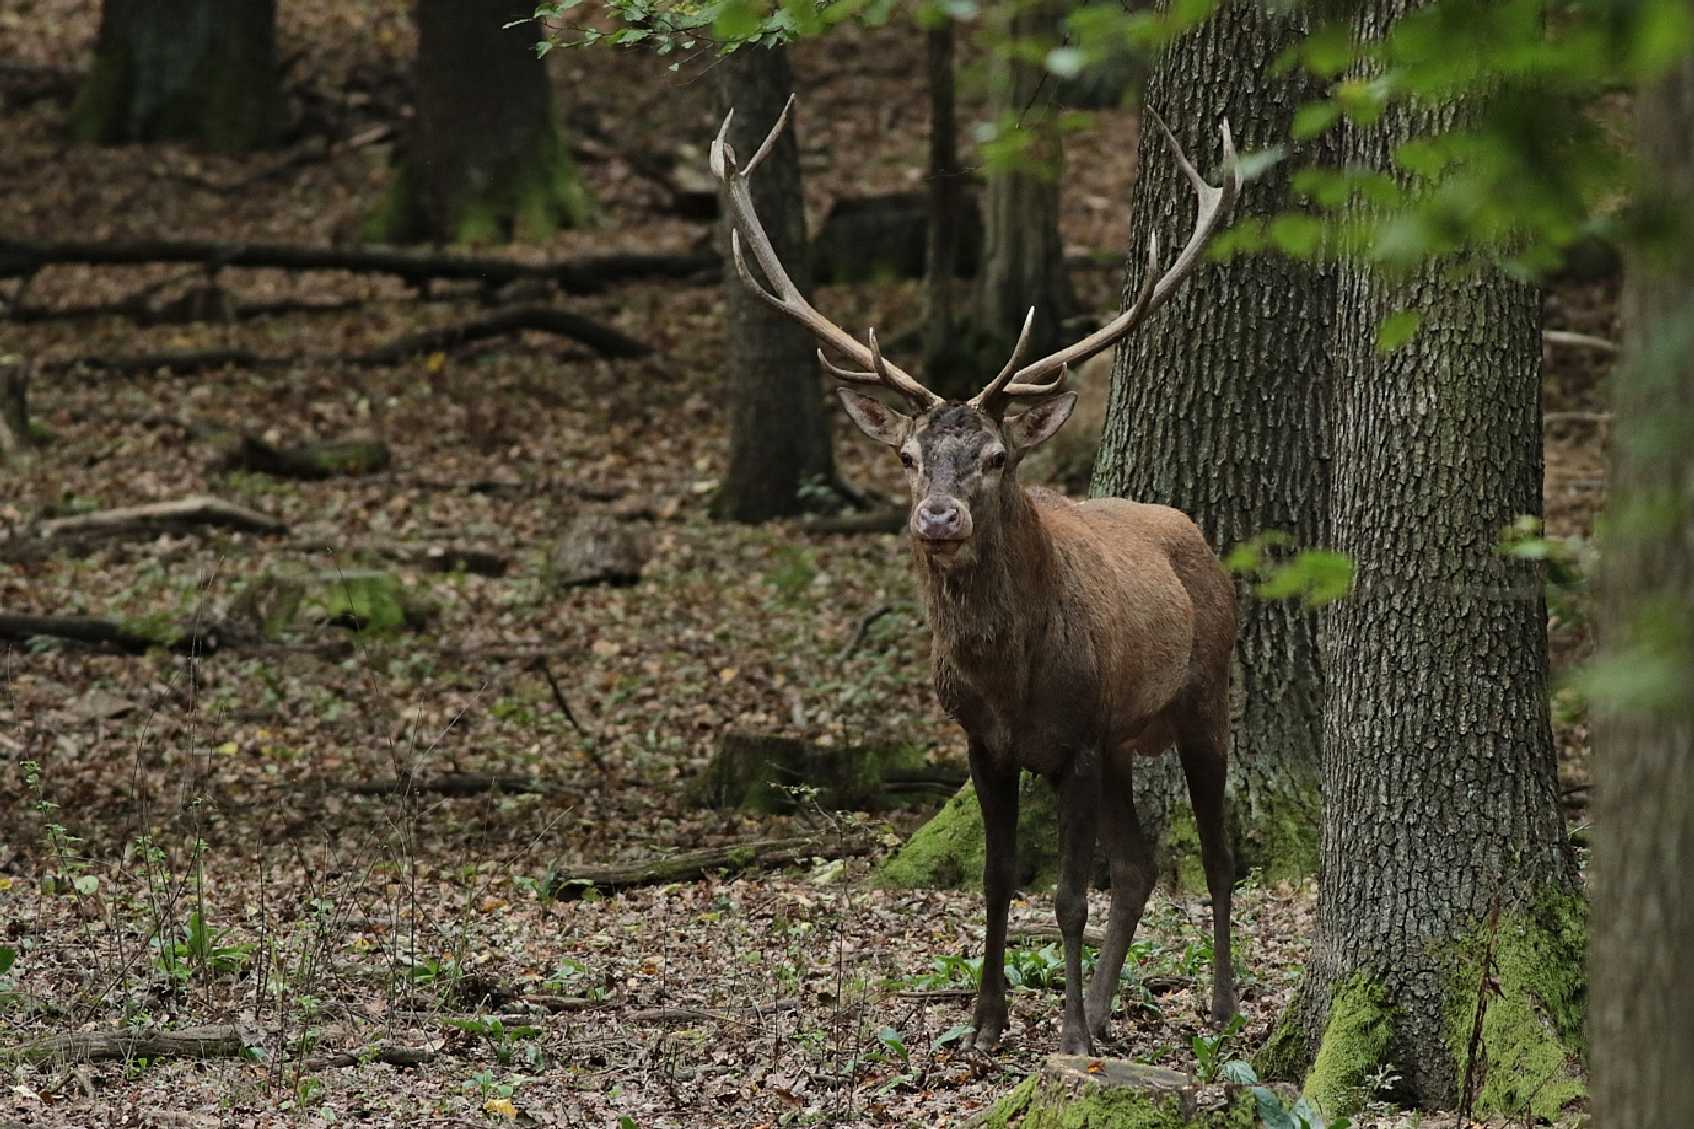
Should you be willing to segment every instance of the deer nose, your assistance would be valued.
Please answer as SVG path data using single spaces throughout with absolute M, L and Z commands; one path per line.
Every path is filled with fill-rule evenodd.
M 963 536 L 965 525 L 963 511 L 956 501 L 944 498 L 927 498 L 918 506 L 914 516 L 914 530 L 919 536 L 927 539 L 944 540 L 956 539 Z

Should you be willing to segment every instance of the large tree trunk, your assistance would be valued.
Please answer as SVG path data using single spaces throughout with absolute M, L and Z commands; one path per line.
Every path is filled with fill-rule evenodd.
M 405 156 L 379 210 L 366 224 L 366 237 L 381 242 L 488 243 L 543 239 L 559 227 L 579 225 L 589 214 L 590 202 L 563 141 L 544 62 L 535 56 L 529 24 L 509 29 L 503 25 L 531 16 L 534 6 L 517 0 L 417 0 L 419 42 L 416 66 L 416 116 Z
M 104 0 L 94 62 L 71 111 L 68 128 L 75 139 L 105 144 L 157 141 L 191 141 L 215 151 L 241 152 L 270 143 L 280 131 L 281 115 L 275 47 L 275 0 Z
M 712 510 L 719 519 L 756 522 L 811 509 L 804 486 L 828 488 L 835 484 L 831 440 L 818 378 L 814 342 L 807 330 L 762 302 L 731 269 L 724 278 L 725 326 L 725 383 L 730 416 L 729 461 Z M 727 140 L 744 162 L 751 159 L 793 91 L 793 79 L 785 48 L 746 47 L 720 60 L 715 69 L 720 115 L 736 110 Z M 811 290 L 797 131 L 792 118 L 750 184 L 756 207 L 777 254 L 803 293 Z M 724 256 L 729 256 L 730 210 L 726 205 L 719 233 Z
M 1559 806 L 1546 696 L 1545 611 L 1540 579 L 1530 564 L 1495 552 L 1500 534 L 1518 515 L 1540 512 L 1539 321 L 1537 293 L 1482 262 L 1433 264 L 1393 278 L 1352 259 L 1339 265 L 1332 428 L 1331 537 L 1355 563 L 1356 590 L 1319 616 L 1320 659 L 1326 676 L 1320 899 L 1314 948 L 1300 996 L 1272 1048 L 1273 1066 L 1312 1062 L 1306 1092 L 1334 1114 L 1368 1097 L 1374 1071 L 1390 1062 L 1401 1077 L 1402 1095 L 1426 1107 L 1453 1107 L 1468 1058 L 1478 1111 L 1551 1116 L 1583 1091 L 1573 1062 L 1582 1039 L 1586 924 Z M 1346 128 L 1341 136 L 1342 163 L 1389 172 L 1395 147 L 1452 126 L 1458 110 L 1394 105 L 1373 128 Z M 1380 321 L 1406 308 L 1423 314 L 1410 343 L 1389 354 L 1375 346 Z M 1372 41 L 1414 6 L 1403 0 L 1374 0 L 1361 11 L 1359 33 Z
M 1304 547 L 1321 541 L 1326 489 L 1325 402 L 1329 384 L 1328 331 L 1334 295 L 1332 272 L 1287 258 L 1260 255 L 1207 265 L 1131 338 L 1117 356 L 1104 436 L 1095 467 L 1093 493 L 1171 505 L 1192 515 L 1220 552 L 1269 529 L 1288 532 Z M 1316 870 L 1319 814 L 1321 699 L 1313 614 L 1293 601 L 1258 601 L 1242 586 L 1232 705 L 1231 818 L 1238 870 L 1259 868 L 1269 877 L 1295 877 Z M 1244 152 L 1285 142 L 1297 106 L 1318 96 L 1319 86 L 1301 73 L 1269 78 L 1270 63 L 1302 33 L 1299 19 L 1274 15 L 1258 0 L 1233 0 L 1169 48 L 1151 76 L 1147 97 L 1201 169 L 1217 159 L 1219 119 L 1228 118 Z M 1169 257 L 1187 234 L 1193 197 L 1161 134 L 1149 124 L 1141 139 L 1125 300 L 1130 301 L 1141 285 L 1147 240 L 1157 232 Z M 1145 826 L 1174 825 L 1166 854 L 1184 871 L 1198 867 L 1197 846 L 1174 756 L 1147 765 L 1136 788 Z M 1277 214 L 1291 206 L 1287 175 L 1279 170 L 1246 184 L 1232 220 Z M 1311 161 L 1309 153 L 1279 167 Z
M 1596 1125 L 1672 1129 L 1694 1125 L 1694 1093 L 1686 1074 L 1694 1055 L 1694 1026 L 1687 1009 L 1694 996 L 1694 965 L 1685 952 L 1694 931 L 1694 697 L 1694 475 L 1694 256 L 1686 242 L 1648 249 L 1630 265 L 1624 297 L 1630 364 L 1617 387 L 1613 506 L 1605 556 L 1606 622 L 1614 626 L 1606 660 L 1632 681 L 1632 700 L 1616 702 L 1596 737 L 1595 844 L 1591 872 L 1595 914 L 1592 978 L 1593 1113 Z M 1687 232 L 1694 210 L 1694 58 L 1686 58 L 1670 76 L 1637 98 L 1638 143 L 1644 166 Z

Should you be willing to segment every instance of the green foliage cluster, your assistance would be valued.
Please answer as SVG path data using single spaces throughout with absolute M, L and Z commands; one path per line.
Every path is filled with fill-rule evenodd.
M 1300 258 L 1354 254 L 1392 269 L 1473 252 L 1494 257 L 1519 276 L 1534 277 L 1559 266 L 1567 249 L 1585 237 L 1617 238 L 1672 218 L 1625 208 L 1638 186 L 1626 153 L 1627 137 L 1612 95 L 1656 76 L 1688 49 L 1694 31 L 1688 6 L 1665 0 L 1436 0 L 1395 23 L 1381 38 L 1361 40 L 1354 25 L 1354 4 L 1311 6 L 1311 32 L 1276 62 L 1275 70 L 1303 68 L 1328 83 L 1328 97 L 1301 107 L 1295 118 L 1291 142 L 1312 142 L 1344 124 L 1367 130 L 1401 107 L 1449 106 L 1446 129 L 1396 147 L 1391 171 L 1318 164 L 1292 170 L 1292 185 L 1310 206 L 1235 226 L 1214 249 L 1220 254 L 1271 249 Z M 1418 326 L 1415 311 L 1401 311 L 1381 326 L 1378 343 L 1389 349 L 1410 338 Z

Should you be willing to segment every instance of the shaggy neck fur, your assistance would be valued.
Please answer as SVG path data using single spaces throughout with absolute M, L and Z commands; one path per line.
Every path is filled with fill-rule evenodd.
M 1008 472 L 991 504 L 994 512 L 978 514 L 969 559 L 949 571 L 931 559 L 922 545 L 913 545 L 938 658 L 945 656 L 957 667 L 966 671 L 985 663 L 1003 669 L 1009 656 L 1024 652 L 1031 640 L 1041 637 L 1046 625 L 1044 595 L 1052 580 L 1053 546 L 1032 499 Z

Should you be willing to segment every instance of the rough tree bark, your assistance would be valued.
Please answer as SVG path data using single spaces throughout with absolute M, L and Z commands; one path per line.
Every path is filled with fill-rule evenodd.
M 560 227 L 579 225 L 591 211 L 588 195 L 567 152 L 544 62 L 534 56 L 532 25 L 503 26 L 531 15 L 535 6 L 515 0 L 417 0 L 419 43 L 416 65 L 416 115 L 406 151 L 382 204 L 366 223 L 365 236 L 379 242 L 429 241 L 459 243 L 487 243 L 544 238 Z
M 1586 921 L 1559 807 L 1546 695 L 1545 607 L 1540 578 L 1531 564 L 1497 554 L 1498 535 L 1518 516 L 1540 512 L 1539 307 L 1536 293 L 1485 262 L 1448 260 L 1391 277 L 1356 259 L 1339 264 L 1332 415 L 1331 538 L 1355 562 L 1355 591 L 1319 615 L 1320 660 L 1326 674 L 1320 898 L 1313 952 L 1300 993 L 1264 1058 L 1274 1072 L 1311 1065 L 1306 1091 L 1333 1115 L 1369 1096 L 1375 1071 L 1390 1063 L 1401 1079 L 1397 1095 L 1426 1107 L 1453 1107 L 1468 1060 L 1479 1112 L 1550 1117 L 1583 1092 L 1575 1058 L 1582 1039 Z M 1341 163 L 1389 172 L 1397 145 L 1453 126 L 1461 109 L 1397 104 L 1373 128 L 1343 128 Z M 1371 41 L 1417 5 L 1407 0 L 1368 0 L 1360 9 L 1357 34 Z M 1387 315 L 1410 308 L 1423 316 L 1411 342 L 1388 354 L 1376 348 L 1377 327 Z M 1471 1038 L 1480 1007 L 1482 1034 Z
M 1687 241 L 1694 219 L 1694 57 L 1686 57 L 1669 76 L 1637 97 L 1637 147 L 1665 206 L 1675 209 L 1681 236 L 1630 262 L 1623 301 L 1631 364 L 1617 385 L 1611 530 L 1604 559 L 1610 661 L 1625 665 L 1643 699 L 1617 705 L 1596 736 L 1595 844 L 1591 872 L 1595 917 L 1591 970 L 1593 1111 L 1594 1124 L 1666 1129 L 1694 1125 L 1694 1088 L 1687 1083 L 1688 1064 L 1694 1060 L 1694 1027 L 1686 1009 L 1694 994 L 1694 964 L 1685 957 L 1687 939 L 1694 935 L 1694 902 L 1688 879 L 1694 856 L 1694 675 L 1694 383 L 1694 256 Z
M 730 417 L 730 456 L 712 511 L 722 520 L 757 522 L 810 509 L 804 486 L 831 487 L 835 480 L 831 439 L 815 361 L 815 344 L 807 330 L 765 305 L 731 269 L 725 270 L 725 380 Z M 720 115 L 736 110 L 727 140 L 743 162 L 751 159 L 795 88 L 786 50 L 748 46 L 721 60 L 715 68 Z M 792 118 L 751 183 L 755 204 L 776 252 L 803 293 L 811 290 L 796 124 Z M 727 263 L 729 254 L 730 209 L 725 205 L 718 237 Z
M 69 132 L 74 139 L 105 144 L 169 140 L 192 141 L 214 151 L 239 152 L 261 147 L 277 137 L 282 117 L 275 46 L 275 0 L 104 0 L 93 63 L 69 115 Z
M 1206 265 L 1122 347 L 1116 360 L 1107 420 L 1091 492 L 1174 506 L 1193 516 L 1220 553 L 1266 530 L 1285 530 L 1303 547 L 1321 542 L 1327 478 L 1325 400 L 1330 382 L 1328 336 L 1334 293 L 1332 271 L 1291 259 L 1260 254 Z M 1269 877 L 1294 877 L 1315 871 L 1320 814 L 1321 690 L 1313 614 L 1294 601 L 1257 601 L 1244 584 L 1238 592 L 1240 623 L 1232 692 L 1231 814 L 1238 872 L 1258 867 Z M 1300 72 L 1273 77 L 1269 65 L 1304 30 L 1298 16 L 1275 14 L 1258 0 L 1230 0 L 1214 16 L 1170 45 L 1151 76 L 1145 103 L 1163 116 L 1186 152 L 1202 168 L 1216 159 L 1219 119 L 1228 118 L 1243 153 L 1286 142 L 1296 108 L 1319 96 L 1320 85 Z M 1141 285 L 1148 237 L 1159 234 L 1169 261 L 1190 220 L 1189 192 L 1162 135 L 1149 122 L 1143 133 L 1131 205 L 1132 231 L 1126 303 Z M 1168 826 L 1167 854 L 1182 872 L 1198 865 L 1197 842 L 1175 758 L 1147 763 L 1136 788 L 1145 826 Z M 1245 187 L 1231 221 L 1277 214 L 1293 205 L 1286 168 L 1312 162 L 1313 153 L 1302 153 Z

